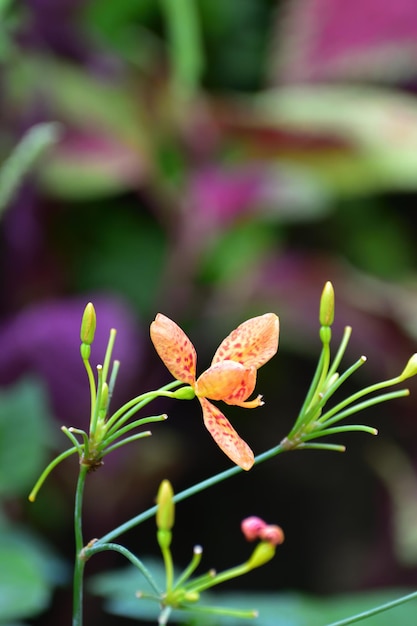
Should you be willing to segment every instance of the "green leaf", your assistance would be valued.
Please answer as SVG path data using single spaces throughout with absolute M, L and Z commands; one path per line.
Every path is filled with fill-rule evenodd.
M 4 626 L 11 620 L 22 619 L 34 616 L 45 610 L 50 603 L 53 587 L 63 582 L 66 578 L 66 570 L 61 562 L 44 543 L 34 536 L 22 530 L 14 528 L 2 527 L 0 534 L 0 592 L 0 624 Z
M 17 145 L 9 157 L 3 164 L 0 170 L 0 216 L 7 207 L 24 178 L 44 151 L 58 141 L 60 129 L 59 125 L 54 123 L 40 123 L 30 128 Z
M 303 162 L 338 191 L 342 191 L 348 195 L 379 190 L 405 189 L 416 190 L 417 146 L 417 97 L 396 90 L 366 86 L 323 86 L 288 86 L 262 93 L 246 102 L 248 115 L 253 115 L 251 122 L 253 127 L 279 127 L 300 136 L 330 139 L 342 142 L 338 149 L 316 148 L 315 152 L 297 153 L 297 163 Z M 291 155 L 286 159 L 284 153 L 283 160 L 291 160 Z
M 258 610 L 259 616 L 246 622 L 233 617 L 198 613 L 193 614 L 192 609 L 185 611 L 173 611 L 170 618 L 171 622 L 202 626 L 240 626 L 245 623 L 261 626 L 322 626 L 373 608 L 407 594 L 409 590 L 395 589 L 386 589 L 377 591 L 321 597 L 296 592 L 260 593 L 247 591 L 243 592 L 201 594 L 201 605 L 248 610 Z M 98 575 L 92 579 L 90 588 L 93 592 L 106 598 L 106 608 L 111 614 L 143 620 L 155 620 L 159 612 L 159 605 L 154 601 L 137 598 L 135 595 L 138 590 L 149 591 L 147 584 L 136 568 L 130 567 Z M 415 619 L 417 599 L 401 605 L 363 621 L 368 626 L 390 626 L 394 623 L 403 624 L 413 624 Z M 151 558 L 143 560 L 155 579 L 164 588 L 164 570 L 160 561 Z
M 23 494 L 28 490 L 43 467 L 47 459 L 47 453 L 51 443 L 51 426 L 52 420 L 48 406 L 45 393 L 40 383 L 34 380 L 24 379 L 14 386 L 0 392 L 0 497 Z
M 170 0 L 160 0 L 160 5 L 165 17 L 170 49 L 170 58 L 174 91 L 179 95 L 192 95 L 197 91 L 203 67 L 203 53 L 198 12 L 197 12 L 195 0 L 184 0 L 174 3 Z

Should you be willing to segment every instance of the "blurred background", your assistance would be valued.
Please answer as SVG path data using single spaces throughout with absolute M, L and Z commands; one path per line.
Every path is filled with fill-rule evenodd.
M 227 407 L 227 416 L 257 454 L 276 444 L 287 434 L 302 403 L 319 354 L 318 305 L 324 282 L 331 279 L 336 291 L 335 346 L 346 325 L 354 326 L 344 368 L 364 353 L 369 361 L 347 385 L 348 392 L 400 373 L 417 344 L 417 5 L 415 1 L 339 0 L 59 0 L 0 1 L 0 162 L 0 507 L 0 587 L 5 598 L 0 624 L 68 624 L 71 613 L 72 508 L 78 461 L 71 457 L 52 474 L 33 505 L 26 497 L 43 466 L 68 444 L 59 426 L 87 427 L 89 391 L 79 352 L 79 326 L 85 303 L 94 301 L 99 322 L 91 363 L 101 363 L 111 326 L 119 330 L 114 354 L 122 362 L 113 406 L 172 380 L 149 341 L 149 324 L 160 310 L 182 326 L 197 347 L 199 372 L 207 367 L 220 341 L 245 318 L 273 310 L 281 319 L 279 355 L 259 372 L 257 388 L 267 403 L 254 413 Z M 416 383 L 410 379 L 411 398 L 372 408 L 362 420 L 380 430 L 380 437 L 346 434 L 347 453 L 301 452 L 281 456 L 179 505 L 173 547 L 179 566 L 186 566 L 196 542 L 204 546 L 203 568 L 223 569 L 241 562 L 251 553 L 239 530 L 241 518 L 255 514 L 283 527 L 287 538 L 273 562 L 227 588 L 325 595 L 417 585 Z M 152 505 L 161 478 L 170 478 L 176 492 L 231 465 L 204 430 L 198 402 L 157 402 L 149 411 L 169 413 L 168 422 L 154 425 L 152 437 L 124 448 L 88 479 L 85 508 L 85 540 L 101 535 Z M 139 555 L 158 555 L 153 520 L 121 538 Z M 133 621 L 105 613 L 100 593 L 87 596 L 86 621 L 107 626 Z M 119 555 L 97 555 L 86 567 L 89 578 L 106 569 L 126 566 Z

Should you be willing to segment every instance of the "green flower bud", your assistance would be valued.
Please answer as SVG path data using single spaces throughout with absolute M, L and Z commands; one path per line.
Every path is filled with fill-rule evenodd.
M 157 496 L 157 503 L 156 522 L 158 529 L 164 531 L 171 530 L 174 524 L 175 510 L 175 506 L 173 500 L 173 489 L 171 483 L 167 480 L 163 480 L 159 488 Z
M 335 306 L 334 301 L 334 291 L 332 283 L 329 281 L 327 281 L 322 292 L 320 303 L 320 312 L 319 316 L 320 324 L 325 327 L 328 327 L 332 325 L 334 320 L 334 310 Z
M 261 541 L 256 547 L 246 564 L 249 570 L 259 567 L 271 560 L 275 554 L 275 546 L 269 541 Z
M 90 301 L 86 306 L 83 314 L 80 333 L 80 339 L 83 344 L 91 345 L 94 340 L 94 336 L 96 328 L 96 315 L 94 307 Z
M 191 400 L 195 398 L 195 393 L 194 389 L 190 386 L 185 386 L 173 392 L 172 391 L 172 396 L 177 399 L 186 400 Z
M 414 353 L 410 358 L 405 367 L 402 373 L 400 374 L 399 379 L 402 380 L 415 376 L 417 373 L 417 353 Z

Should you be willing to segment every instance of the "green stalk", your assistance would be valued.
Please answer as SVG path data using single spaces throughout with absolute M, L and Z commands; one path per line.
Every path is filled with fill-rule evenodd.
M 176 494 L 173 499 L 175 503 L 179 502 L 235 475 L 242 472 L 242 468 L 237 466 L 228 469 L 198 483 Z M 157 508 L 158 507 L 154 506 L 129 520 L 111 531 L 96 541 L 95 545 L 111 541 L 115 538 L 128 531 L 155 515 Z M 255 457 L 255 463 L 258 464 L 275 456 L 284 451 L 286 449 L 280 444 Z M 89 553 L 88 548 L 85 553 Z
M 119 441 L 105 449 L 103 453 L 102 452 L 102 457 L 106 456 L 109 453 L 122 446 L 137 440 L 148 437 L 152 435 L 152 431 L 145 431 L 136 434 Z
M 125 434 L 131 430 L 149 423 L 164 421 L 168 418 L 166 414 L 163 414 L 158 416 L 151 416 L 137 420 L 115 431 L 103 440 L 100 445 L 100 449 L 104 449 L 106 455 L 108 452 L 108 446 L 111 444 L 121 436 Z
M 160 396 L 164 392 L 183 384 L 179 381 L 175 380 L 158 390 L 144 393 L 132 399 L 117 410 L 107 421 L 107 432 L 110 434 L 120 427 L 124 423 L 134 414 L 154 399 Z
M 343 411 L 339 412 L 341 408 L 347 406 L 362 394 L 357 394 L 340 403 L 326 413 L 322 415 L 318 421 L 327 429 L 327 426 L 335 423 L 355 413 L 368 408 L 374 405 L 390 400 L 410 395 L 408 389 L 403 389 L 398 391 L 390 392 L 374 397 L 359 403 Z
M 103 365 L 103 373 L 102 382 L 107 382 L 107 377 L 109 369 L 110 363 L 111 358 L 115 342 L 117 332 L 113 327 L 110 331 L 109 339 L 106 350 L 105 357 Z
M 73 626 L 82 626 L 83 618 L 83 576 L 86 559 L 83 550 L 82 514 L 83 496 L 86 477 L 88 470 L 88 466 L 81 464 L 77 484 L 75 497 L 74 518 L 75 550 L 75 562 L 73 584 Z
M 95 432 L 97 427 L 98 418 L 100 409 L 101 400 L 103 384 L 103 369 L 101 365 L 97 365 L 97 394 L 94 406 L 92 406 L 92 416 L 90 426 L 90 439 L 94 439 Z
M 182 586 L 191 576 L 197 568 L 201 561 L 202 555 L 202 550 L 201 546 L 195 546 L 193 551 L 193 555 L 192 560 L 175 582 L 173 589 L 174 591 Z
M 346 618 L 330 624 L 327 626 L 346 626 L 363 620 L 383 612 L 391 609 L 404 603 L 412 600 L 417 599 L 417 591 L 409 594 L 398 599 L 391 601 L 379 606 L 351 617 Z
M 45 469 L 40 476 L 28 497 L 31 502 L 35 501 L 37 494 L 42 485 L 49 474 L 59 463 L 72 454 L 78 451 L 75 446 L 62 453 L 51 462 Z
M 299 427 L 303 422 L 307 407 L 309 407 L 316 392 L 318 387 L 318 382 L 320 378 L 323 369 L 324 357 L 325 352 L 323 347 L 321 352 L 317 366 L 313 378 L 306 396 L 297 418 L 290 432 L 287 436 L 288 440 L 298 431 Z
M 87 359 L 83 359 L 84 366 L 85 366 L 88 377 L 90 392 L 90 423 L 93 419 L 93 414 L 96 401 L 96 385 L 94 375 L 90 363 Z
M 329 378 L 336 372 L 346 350 L 352 332 L 352 328 L 349 326 L 345 326 L 344 333 L 339 348 L 334 358 L 331 366 L 328 373 Z
M 88 556 L 90 557 L 94 554 L 105 551 L 114 551 L 119 553 L 131 562 L 142 574 L 159 598 L 161 597 L 162 593 L 151 574 L 142 561 L 126 548 L 120 544 L 110 543 L 100 543 L 98 546 L 96 542 L 88 551 Z

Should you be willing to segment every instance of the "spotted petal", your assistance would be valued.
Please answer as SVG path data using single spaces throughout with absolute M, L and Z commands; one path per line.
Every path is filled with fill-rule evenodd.
M 204 424 L 220 448 L 232 461 L 245 470 L 249 470 L 254 465 L 254 456 L 252 451 L 246 442 L 241 438 L 221 411 L 210 402 L 204 398 L 199 398 L 203 411 Z
M 187 336 L 177 324 L 167 317 L 162 314 L 158 313 L 150 328 L 151 339 L 157 352 L 164 363 L 173 376 L 178 380 L 189 385 L 194 386 L 196 374 L 196 362 L 197 358 L 195 348 Z
M 212 365 L 224 360 L 230 360 L 235 361 L 247 367 L 254 367 L 258 369 L 274 356 L 278 348 L 279 326 L 279 319 L 275 314 L 271 313 L 249 319 L 241 324 L 225 338 L 218 348 L 212 360 Z
M 247 368 L 234 361 L 226 360 L 218 363 L 207 369 L 198 379 L 195 386 L 196 395 L 214 400 L 222 400 L 230 404 L 239 404 L 246 400 L 253 391 L 256 383 L 256 368 Z

